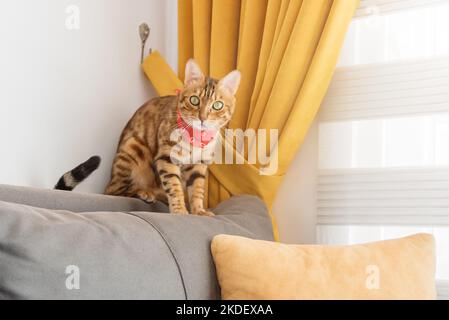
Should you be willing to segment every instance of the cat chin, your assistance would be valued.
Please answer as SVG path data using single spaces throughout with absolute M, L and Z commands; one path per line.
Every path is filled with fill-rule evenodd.
M 192 125 L 193 128 L 200 130 L 218 130 L 222 127 L 216 124 L 211 124 L 205 123 L 201 124 L 200 121 L 194 121 Z
M 211 130 L 218 130 L 222 127 L 215 125 L 202 125 L 202 129 Z

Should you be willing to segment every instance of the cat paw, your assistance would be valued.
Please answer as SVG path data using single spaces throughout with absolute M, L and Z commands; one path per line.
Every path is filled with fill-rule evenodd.
M 205 209 L 201 209 L 197 210 L 197 211 L 193 213 L 195 215 L 209 217 L 214 217 L 215 215 L 214 213 Z
M 156 202 L 156 197 L 152 192 L 146 191 L 138 191 L 136 194 L 139 199 L 147 203 L 152 204 Z

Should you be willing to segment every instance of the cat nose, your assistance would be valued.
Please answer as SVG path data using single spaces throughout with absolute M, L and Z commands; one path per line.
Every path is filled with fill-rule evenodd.
M 202 113 L 200 113 L 199 118 L 201 123 L 203 124 L 207 119 L 207 115 L 206 115 Z

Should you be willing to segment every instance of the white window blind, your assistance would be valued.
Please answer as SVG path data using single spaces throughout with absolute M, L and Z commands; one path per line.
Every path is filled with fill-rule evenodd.
M 445 169 L 435 170 L 423 169 L 415 170 L 411 169 L 407 170 L 396 169 L 392 170 L 347 170 L 321 171 L 318 180 L 318 224 L 376 224 L 438 226 L 449 226 L 449 170 Z
M 438 4 L 447 0 L 361 0 L 359 7 L 356 12 L 355 17 L 362 17 L 375 14 L 388 13 L 400 10 L 405 10 L 422 6 L 427 6 L 433 4 Z
M 433 58 L 437 56 L 449 55 L 449 43 L 447 35 L 449 28 L 449 0 L 435 2 L 435 5 L 422 6 L 411 10 L 387 12 L 383 14 L 376 14 L 354 20 L 349 29 L 346 42 L 343 47 L 339 66 L 349 66 L 365 64 L 380 63 L 410 59 Z M 401 1 L 405 3 L 410 1 Z M 424 3 L 429 1 L 420 1 Z
M 437 275 L 439 296 L 449 299 L 449 39 L 446 34 L 449 29 L 449 1 L 414 0 L 363 1 L 350 28 L 338 67 L 318 118 L 319 125 L 317 193 L 317 242 L 328 244 L 350 244 L 395 238 L 425 231 L 434 235 L 437 242 Z M 378 15 L 364 15 L 368 7 L 377 5 Z
M 449 57 L 423 59 L 404 62 L 378 64 L 365 66 L 345 67 L 339 69 L 336 73 L 322 107 L 321 120 L 363 119 L 377 117 L 409 115 L 426 113 L 449 112 Z
M 437 283 L 437 290 L 439 294 L 440 299 L 449 300 L 449 281 L 439 281 L 441 282 Z

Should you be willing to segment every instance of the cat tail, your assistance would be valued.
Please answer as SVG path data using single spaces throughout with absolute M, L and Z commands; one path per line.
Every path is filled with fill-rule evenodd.
M 72 191 L 77 185 L 83 181 L 93 173 L 99 166 L 101 162 L 101 158 L 98 156 L 94 156 L 90 158 L 90 159 L 64 174 L 59 180 L 54 189 L 59 190 Z

